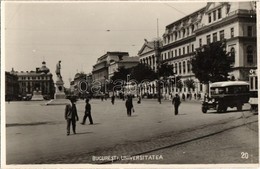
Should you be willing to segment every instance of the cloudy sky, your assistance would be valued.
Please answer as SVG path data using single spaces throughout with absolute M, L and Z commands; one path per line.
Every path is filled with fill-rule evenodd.
M 62 66 L 61 73 L 65 82 L 65 86 L 69 86 L 69 78 L 73 78 L 76 73 L 82 71 L 86 73 L 90 73 L 97 59 L 108 51 L 120 51 L 129 52 L 130 56 L 136 56 L 144 43 L 144 39 L 151 40 L 157 36 L 157 17 L 159 22 L 159 36 L 161 37 L 165 30 L 165 26 L 205 6 L 206 1 L 186 2 L 175 1 L 153 2 L 80 2 L 73 1 L 67 2 L 32 2 L 27 3 L 15 2 L 7 2 L 3 3 L 4 12 L 3 13 L 5 21 L 4 23 L 5 31 L 5 67 L 6 71 L 10 71 L 12 67 L 18 71 L 29 71 L 41 66 L 41 62 L 45 60 L 52 73 L 55 75 L 55 66 L 58 60 L 62 60 Z M 53 79 L 56 80 L 56 75 Z

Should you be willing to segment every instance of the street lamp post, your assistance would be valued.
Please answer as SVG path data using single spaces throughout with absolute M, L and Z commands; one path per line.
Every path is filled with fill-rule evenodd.
M 127 74 L 127 81 L 126 85 L 127 89 L 127 94 L 129 94 L 129 82 L 130 74 Z

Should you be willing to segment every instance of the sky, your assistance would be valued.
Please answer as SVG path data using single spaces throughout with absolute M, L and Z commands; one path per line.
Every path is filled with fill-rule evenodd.
M 205 1 L 182 2 L 178 1 L 136 2 L 92 2 L 74 1 L 59 2 L 41 1 L 35 2 L 4 2 L 1 6 L 5 9 L 2 14 L 4 19 L 4 43 L 5 70 L 10 72 L 12 68 L 17 71 L 30 71 L 42 66 L 43 59 L 53 75 L 54 82 L 56 81 L 55 68 L 58 61 L 61 60 L 61 74 L 67 88 L 69 85 L 69 78 L 73 79 L 77 72 L 91 73 L 92 67 L 96 62 L 98 57 L 102 56 L 108 51 L 118 51 L 129 52 L 129 56 L 136 56 L 144 43 L 144 39 L 150 41 L 157 37 L 157 21 L 158 19 L 159 37 L 162 37 L 166 26 L 175 21 L 205 6 Z

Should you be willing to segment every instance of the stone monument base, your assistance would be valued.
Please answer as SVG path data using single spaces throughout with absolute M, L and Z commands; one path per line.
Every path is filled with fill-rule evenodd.
M 44 105 L 66 105 L 70 103 L 70 100 L 66 99 L 55 99 L 51 100 Z
M 66 97 L 65 93 L 59 92 L 61 93 L 55 93 L 54 98 L 55 99 L 65 99 Z
M 34 91 L 33 94 L 31 101 L 40 101 L 44 100 L 43 95 L 42 97 L 41 91 Z

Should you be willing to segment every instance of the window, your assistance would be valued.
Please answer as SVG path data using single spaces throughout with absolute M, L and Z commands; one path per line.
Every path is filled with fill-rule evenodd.
M 175 69 L 174 73 L 177 74 L 177 70 L 178 66 L 176 62 L 175 65 Z
M 224 40 L 225 36 L 224 38 L 224 30 L 221 30 L 220 33 L 220 41 Z
M 222 13 L 220 12 L 222 12 L 220 7 L 218 10 L 218 19 L 221 19 L 222 17 Z
M 171 51 L 171 56 L 174 57 L 174 53 L 175 52 Z
M 185 61 L 183 61 L 183 71 L 184 75 L 186 72 L 186 68 Z
M 183 37 L 185 37 L 185 29 L 183 29 Z
M 183 56 L 185 53 L 185 47 L 183 47 Z
M 192 30 L 192 34 L 194 31 L 194 25 L 191 26 Z
M 179 74 L 181 74 L 182 66 L 181 67 L 181 62 L 179 62 Z
M 187 61 L 187 71 L 189 74 L 190 70 L 190 61 Z
M 208 22 L 211 23 L 211 13 L 209 13 L 208 16 Z
M 179 57 L 181 54 L 181 48 L 179 48 Z
M 213 11 L 213 19 L 215 22 L 216 18 L 216 11 Z
M 187 46 L 187 53 L 190 53 L 189 46 Z
M 231 28 L 230 30 L 231 34 L 231 38 L 235 37 L 234 36 L 234 28 Z
M 248 26 L 247 28 L 247 32 L 249 37 L 252 37 L 252 26 Z
M 189 34 L 189 26 L 187 29 L 187 37 Z
M 199 41 L 199 45 L 201 48 L 202 44 L 202 39 L 200 37 Z
M 217 40 L 217 33 L 213 33 L 213 42 L 216 42 Z
M 179 38 L 181 38 L 181 31 L 177 32 L 179 33 Z
M 194 44 L 192 44 L 192 49 L 191 49 L 193 53 L 194 51 Z
M 177 49 L 175 49 L 175 58 L 177 55 Z
M 247 48 L 247 62 L 249 63 L 253 63 L 253 49 L 251 45 L 250 44 Z
M 207 44 L 210 44 L 210 35 L 208 35 L 206 36 L 207 42 Z
M 175 32 L 175 42 L 177 40 L 178 36 L 177 32 Z
M 168 53 L 168 60 L 170 57 L 170 50 Z
M 231 63 L 232 65 L 235 61 L 235 50 L 233 46 L 230 50 L 230 57 Z

